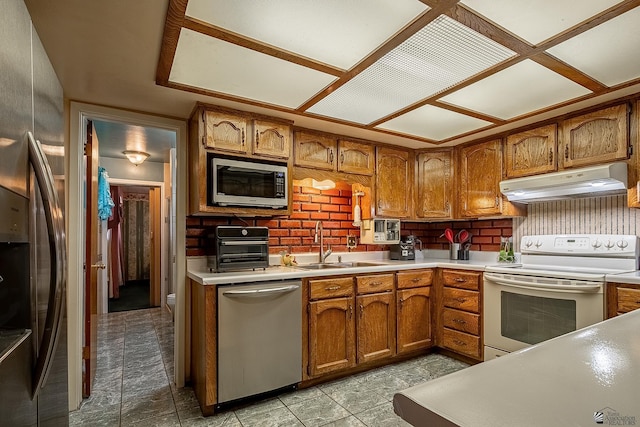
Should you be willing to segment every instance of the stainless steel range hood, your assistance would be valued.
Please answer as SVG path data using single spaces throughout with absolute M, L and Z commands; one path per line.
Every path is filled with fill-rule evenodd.
M 539 201 L 557 200 L 569 198 L 582 198 L 624 193 L 627 188 L 627 164 L 623 162 L 617 162 L 608 164 L 568 170 L 540 175 L 506 180 L 500 182 L 500 189 L 509 201 L 524 203 L 529 203 Z

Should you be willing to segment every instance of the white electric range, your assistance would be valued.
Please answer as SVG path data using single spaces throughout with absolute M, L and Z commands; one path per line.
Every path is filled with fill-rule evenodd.
M 606 275 L 630 272 L 638 269 L 639 245 L 638 236 L 632 235 L 578 234 L 572 235 L 549 235 L 523 236 L 521 243 L 521 264 L 492 266 L 486 268 L 484 276 L 484 359 L 488 360 L 590 325 L 604 320 Z

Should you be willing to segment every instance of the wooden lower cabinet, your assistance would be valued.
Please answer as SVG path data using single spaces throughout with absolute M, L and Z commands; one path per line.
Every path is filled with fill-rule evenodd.
M 479 361 L 483 359 L 483 351 L 481 314 L 482 300 L 481 288 L 482 273 L 473 271 L 463 271 L 444 269 L 441 273 L 441 297 L 438 303 L 439 319 L 439 346 Z
M 609 318 L 635 310 L 640 308 L 640 284 L 635 284 L 607 283 L 607 318 Z
M 431 286 L 427 286 L 408 289 L 402 289 L 397 291 L 397 353 L 400 354 L 416 350 L 428 348 L 432 346 L 431 309 Z
M 357 322 L 357 362 L 362 363 L 378 359 L 389 357 L 394 355 L 396 351 L 395 314 L 395 304 L 394 297 L 392 292 L 385 292 L 365 295 L 361 295 L 356 298 L 358 314 Z
M 356 360 L 355 323 L 353 301 L 352 297 L 341 298 L 313 301 L 309 303 L 309 376 L 316 376 L 348 368 L 355 366 Z

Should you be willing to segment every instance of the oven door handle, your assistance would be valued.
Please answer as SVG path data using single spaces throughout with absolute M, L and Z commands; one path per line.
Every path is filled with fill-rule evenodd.
M 298 289 L 300 287 L 297 285 L 287 285 L 289 286 L 284 286 L 272 288 L 264 288 L 249 290 L 229 290 L 222 293 L 224 296 L 233 297 L 264 297 L 275 294 L 292 292 Z
M 503 286 L 507 286 L 528 289 L 543 289 L 551 291 L 574 291 L 574 293 L 592 292 L 596 292 L 602 289 L 602 284 L 593 284 L 553 285 L 517 280 L 504 278 L 485 271 L 484 278 Z
M 253 245 L 259 245 L 266 246 L 268 242 L 267 241 L 255 240 L 246 240 L 244 241 L 223 241 L 219 243 L 223 246 L 234 246 Z

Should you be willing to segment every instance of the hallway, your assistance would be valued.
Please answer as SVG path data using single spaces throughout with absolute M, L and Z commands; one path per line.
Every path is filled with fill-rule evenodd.
M 84 401 L 80 409 L 70 414 L 70 426 L 156 426 L 160 427 L 181 426 L 245 427 L 282 426 L 370 426 L 391 427 L 409 425 L 393 413 L 391 400 L 396 391 L 468 367 L 463 363 L 436 353 L 369 371 L 306 389 L 288 393 L 231 410 L 206 418 L 202 416 L 193 390 L 189 386 L 178 390 L 173 383 L 173 324 L 171 314 L 162 307 L 106 314 L 99 317 L 98 332 L 98 362 L 94 391 L 90 399 Z

